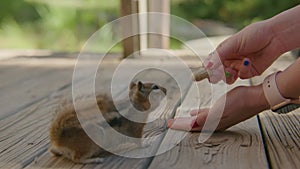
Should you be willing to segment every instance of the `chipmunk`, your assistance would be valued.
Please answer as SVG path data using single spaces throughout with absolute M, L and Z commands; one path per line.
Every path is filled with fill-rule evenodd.
M 65 107 L 63 111 L 59 112 L 53 121 L 49 130 L 51 147 L 50 145 L 49 152 L 56 156 L 63 156 L 71 160 L 76 163 L 95 163 L 102 162 L 104 157 L 105 157 L 111 154 L 93 142 L 83 129 L 78 119 L 75 111 L 73 105 Z M 108 96 L 101 95 L 96 98 L 98 106 L 103 116 L 109 125 L 117 131 L 128 136 L 141 138 L 145 123 L 134 122 L 121 115 L 118 111 L 113 101 Z M 144 112 L 156 107 L 150 104 L 149 96 L 152 91 L 162 91 L 166 96 L 166 89 L 153 83 L 143 83 L 139 81 L 137 84 L 132 82 L 129 87 L 129 98 L 131 103 L 137 111 L 142 111 Z M 134 116 L 136 112 L 132 112 L 130 108 L 128 114 Z M 147 119 L 147 114 L 145 114 L 143 121 Z M 125 101 L 122 106 L 128 106 L 128 102 L 124 105 Z M 159 102 L 162 101 L 156 98 L 154 98 Z

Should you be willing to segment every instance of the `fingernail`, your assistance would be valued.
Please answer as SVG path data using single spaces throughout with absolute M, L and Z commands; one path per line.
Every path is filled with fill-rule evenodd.
M 190 113 L 190 115 L 194 116 L 198 114 L 199 110 L 200 109 L 194 109 L 196 110 L 191 110 Z
M 192 129 L 197 128 L 199 127 L 199 123 L 198 125 L 197 121 L 195 121 L 192 127 Z
M 229 78 L 231 75 L 231 73 L 227 71 L 225 73 L 226 78 Z
M 167 121 L 167 128 L 170 128 L 172 125 L 174 121 L 175 120 L 171 119 Z
M 210 61 L 209 61 L 205 63 L 204 61 L 204 67 L 207 69 L 211 68 L 213 65 L 214 64 Z
M 249 60 L 244 60 L 243 64 L 244 66 L 248 66 L 250 64 Z
M 206 68 L 210 68 L 214 65 L 213 64 L 212 62 L 208 62 L 207 66 L 206 67 Z

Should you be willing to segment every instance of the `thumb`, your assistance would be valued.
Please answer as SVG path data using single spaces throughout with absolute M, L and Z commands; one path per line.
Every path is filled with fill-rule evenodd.
M 219 55 L 222 62 L 226 60 L 226 58 L 228 58 L 236 55 L 235 50 L 236 52 L 237 45 L 236 41 L 237 43 L 236 36 L 234 35 L 221 42 L 217 47 L 216 50 L 218 54 Z

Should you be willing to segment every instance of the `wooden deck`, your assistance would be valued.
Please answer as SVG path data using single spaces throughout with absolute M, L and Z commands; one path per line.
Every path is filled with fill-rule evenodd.
M 215 133 L 205 144 L 199 144 L 197 140 L 199 133 L 190 133 L 179 143 L 174 143 L 174 139 L 179 132 L 170 131 L 165 132 L 165 126 L 164 122 L 146 126 L 145 137 L 163 133 L 160 143 L 154 146 L 153 151 L 160 152 L 165 145 L 177 144 L 171 150 L 153 157 L 141 158 L 126 158 L 118 156 L 109 156 L 102 164 L 89 164 L 85 165 L 75 164 L 63 158 L 52 157 L 47 150 L 49 145 L 48 132 L 49 125 L 54 115 L 54 110 L 66 100 L 71 98 L 72 78 L 76 55 L 68 57 L 57 57 L 53 56 L 43 57 L 32 56 L 7 58 L 0 61 L 0 105 L 1 109 L 0 116 L 0 168 L 6 169 L 17 168 L 35 169 L 58 168 L 68 169 L 117 168 L 159 168 L 188 168 L 192 169 L 197 168 L 209 169 L 216 168 L 232 169 L 265 168 L 279 169 L 284 168 L 300 168 L 300 109 L 287 115 L 277 115 L 268 111 L 262 113 L 223 132 Z M 209 82 L 205 81 L 198 83 L 186 82 L 181 92 L 185 94 L 181 97 L 179 88 L 173 78 L 166 74 L 161 74 L 153 70 L 144 75 L 140 75 L 138 79 L 157 82 L 167 88 L 169 101 L 165 110 L 158 117 L 163 118 L 169 118 L 180 115 L 176 112 L 178 106 L 182 105 L 183 109 L 188 109 L 199 105 L 196 101 L 197 85 L 201 90 L 201 106 L 208 106 L 211 98 Z M 96 77 L 103 80 L 95 81 L 98 87 L 97 92 L 107 92 L 110 85 L 110 78 L 119 61 L 116 57 L 111 57 L 101 68 L 101 73 Z M 148 59 L 130 59 L 130 65 L 162 65 L 168 67 L 184 79 L 186 76 L 171 59 L 160 59 L 156 57 Z M 292 63 L 293 58 L 289 56 L 284 56 L 273 65 L 262 77 L 238 82 L 234 85 L 251 85 L 259 83 L 268 72 L 282 69 Z M 185 63 L 192 66 L 200 65 L 199 61 L 192 58 L 185 58 Z M 126 86 L 120 82 L 120 94 Z M 122 77 L 126 78 L 127 73 L 134 70 L 128 69 Z M 94 62 L 87 61 L 84 66 L 88 66 Z

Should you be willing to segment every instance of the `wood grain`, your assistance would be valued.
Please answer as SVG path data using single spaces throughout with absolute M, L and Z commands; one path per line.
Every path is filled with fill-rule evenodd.
M 34 103 L 50 94 L 49 93 L 64 87 L 71 81 L 74 61 L 70 61 L 63 59 L 59 60 L 55 59 L 35 60 L 37 59 L 22 59 L 18 60 L 14 59 L 9 60 L 1 61 L 0 66 L 3 70 L 0 77 L 1 81 L 0 88 L 0 104 L 1 110 L 0 115 L 0 119 L 10 115 L 27 106 Z M 64 63 L 64 67 L 60 64 L 56 64 L 57 61 Z M 49 64 L 51 61 L 53 65 Z
M 30 85 L 23 85 L 23 83 L 17 83 L 11 82 L 13 87 L 19 91 L 20 99 L 10 100 L 9 104 L 3 105 L 3 109 L 5 106 L 15 108 L 24 101 L 31 103 L 29 105 L 19 108 L 13 113 L 5 117 L 0 120 L 0 129 L 1 133 L 0 138 L 0 168 L 21 168 L 27 165 L 47 150 L 49 142 L 48 135 L 48 128 L 54 114 L 54 110 L 65 102 L 65 99 L 71 99 L 71 80 L 73 67 L 69 66 L 70 62 L 65 65 L 61 65 L 66 60 L 62 59 L 49 59 L 35 61 L 34 65 L 35 72 L 39 72 L 40 69 L 45 69 L 49 72 L 56 72 L 50 74 L 41 76 L 40 79 L 32 78 L 26 74 L 33 70 L 31 61 L 25 61 L 21 59 L 13 62 L 10 60 L 1 62 L 2 64 L 13 65 L 17 63 L 24 67 L 24 71 L 21 72 L 17 71 L 11 71 L 17 74 L 16 76 L 12 73 L 3 73 L 11 76 L 11 77 L 23 77 L 19 75 L 23 73 L 25 78 L 20 78 L 19 81 L 26 80 L 31 81 Z M 29 99 L 25 101 L 22 94 L 29 88 L 39 87 L 42 83 L 46 83 L 46 86 L 40 86 L 43 90 L 42 94 L 45 96 L 33 102 Z M 14 88 L 9 89 L 11 90 L 2 90 L 1 100 L 5 98 L 4 96 L 9 97 Z M 59 73 L 62 69 L 58 66 L 60 65 L 65 69 L 71 69 L 63 73 Z M 62 85 L 66 86 L 62 88 L 56 87 Z M 70 64 L 73 66 L 74 60 L 73 59 Z M 6 69 L 6 71 L 10 71 L 10 69 Z M 55 76 L 55 80 L 51 78 Z M 104 70 L 110 70 L 109 68 Z M 60 62 L 60 64 L 55 63 Z
M 169 102 L 163 113 L 152 115 L 159 119 L 146 125 L 143 137 L 148 138 L 161 134 L 162 142 L 154 146 L 152 152 L 161 153 L 154 157 L 134 159 L 117 156 L 110 156 L 101 164 L 79 165 L 63 158 L 52 157 L 47 151 L 49 145 L 48 132 L 48 127 L 53 116 L 53 110 L 63 103 L 65 99 L 71 97 L 71 76 L 74 60 L 67 60 L 56 58 L 32 60 L 23 59 L 5 60 L 0 61 L 0 79 L 6 81 L 0 84 L 1 111 L 9 112 L 9 116 L 3 116 L 0 120 L 0 168 L 64 168 L 68 169 L 85 168 L 183 168 L 268 168 L 266 152 L 270 168 L 299 168 L 300 155 L 299 134 L 299 110 L 286 115 L 277 115 L 267 111 L 259 115 L 259 120 L 262 132 L 260 131 L 257 118 L 255 117 L 232 127 L 224 132 L 215 133 L 206 143 L 198 144 L 199 132 L 187 133 L 166 131 L 165 119 L 175 116 L 187 116 L 190 109 L 211 105 L 211 94 L 210 87 L 205 79 L 197 85 L 193 84 L 184 100 L 176 82 L 167 75 L 155 72 L 138 76 L 135 78 L 151 81 L 155 81 L 168 88 L 168 94 Z M 108 89 L 111 81 L 108 77 L 113 76 L 113 71 L 120 61 L 111 61 L 97 75 L 97 79 L 103 77 L 103 80 L 96 80 L 97 92 L 101 93 Z M 132 59 L 130 66 L 139 65 L 163 65 L 169 67 L 180 76 L 188 76 L 170 59 L 157 59 L 149 58 L 140 60 Z M 289 57 L 282 57 L 270 67 L 262 77 L 276 70 L 282 70 L 294 60 Z M 120 83 L 131 73 L 136 70 L 128 69 L 120 80 Z M 261 82 L 262 78 L 251 78 L 251 84 L 257 84 Z M 197 103 L 195 87 L 200 91 L 200 103 Z M 164 146 L 172 146 L 171 151 L 161 152 Z M 31 94 L 38 95 L 32 98 L 26 94 L 26 90 L 32 90 Z M 185 136 L 181 142 L 175 141 L 179 134 Z M 185 93 L 191 84 L 187 83 L 181 93 Z M 181 114 L 175 109 L 181 104 Z M 128 86 L 124 84 L 119 85 L 121 90 Z M 238 84 L 249 85 L 248 80 Z M 10 94 L 14 100 L 9 99 Z M 32 77 L 32 82 L 27 81 Z M 267 151 L 263 151 L 265 146 Z M 90 65 L 87 61 L 86 66 Z
M 104 163 L 100 164 L 81 165 L 75 164 L 64 158 L 58 158 L 50 156 L 47 150 L 49 145 L 48 130 L 49 125 L 53 117 L 55 109 L 64 103 L 65 99 L 71 99 L 71 84 L 68 73 L 62 74 L 57 74 L 57 80 L 53 80 L 48 81 L 48 86 L 52 85 L 61 79 L 65 79 L 66 87 L 54 90 L 50 87 L 46 96 L 33 103 L 18 110 L 13 114 L 7 116 L 0 120 L 0 168 L 73 168 L 144 168 L 149 165 L 152 158 L 141 158 L 135 159 L 116 156 L 111 156 L 105 159 Z M 165 118 L 172 117 L 178 104 L 180 104 L 181 97 L 181 93 L 174 79 L 167 74 L 163 73 L 159 73 L 156 71 L 150 70 L 136 77 L 137 80 L 153 81 L 167 88 L 168 92 L 168 103 L 165 109 L 162 113 L 154 116 L 158 119 L 145 127 L 144 137 L 147 138 L 163 134 L 166 130 Z M 96 80 L 96 85 L 98 88 L 97 93 L 106 93 L 109 88 L 113 71 L 117 66 L 119 62 L 114 61 L 108 63 L 107 67 L 105 67 L 97 74 L 97 78 L 104 78 L 101 80 Z M 160 60 L 156 62 L 151 62 L 152 66 L 164 64 L 170 67 L 177 75 L 186 76 L 178 66 L 170 60 Z M 119 82 L 120 86 L 119 90 L 123 91 L 126 86 L 122 82 L 130 72 L 134 72 L 134 70 L 129 68 L 128 71 L 124 72 Z M 136 65 L 145 65 L 149 64 L 149 60 L 132 60 L 129 67 Z M 188 89 L 190 84 L 187 82 L 182 91 L 183 94 Z M 160 140 L 158 140 L 157 145 L 154 145 L 152 151 L 155 152 L 159 145 Z M 47 64 L 51 65 L 60 59 L 53 61 L 45 60 Z M 50 71 L 54 71 L 58 68 L 54 66 L 48 66 Z M 25 89 L 15 83 L 11 82 L 17 88 Z M 8 95 L 9 91 L 1 91 Z M 19 75 L 22 72 L 16 71 Z M 47 74 L 44 78 L 47 80 Z M 89 62 L 85 65 L 89 66 Z M 43 62 L 40 59 L 39 63 Z M 26 73 L 26 68 L 23 72 Z
M 267 111 L 259 115 L 262 125 L 262 132 L 265 138 L 265 141 L 267 148 L 270 161 L 270 165 L 275 169 L 288 168 L 294 169 L 299 168 L 300 164 L 300 122 L 299 124 L 300 118 L 300 111 L 299 109 L 285 115 L 277 115 L 270 111 Z
M 298 109 L 288 114 L 282 115 L 276 114 L 270 111 L 266 111 L 260 114 L 259 117 L 261 123 L 262 129 L 262 133 L 265 141 L 265 145 L 267 149 L 270 162 L 270 166 L 274 169 L 289 168 L 294 169 L 299 168 L 300 164 L 300 135 L 299 131 L 300 127 L 300 110 Z M 291 56 L 289 54 L 285 54 L 272 64 L 260 77 L 256 77 L 251 79 L 253 84 L 257 84 L 261 83 L 266 76 L 271 73 L 276 71 L 283 70 L 293 63 L 295 59 Z
M 189 133 L 191 132 L 186 132 L 170 130 L 167 134 L 162 143 L 160 149 L 163 149 L 167 146 L 174 147 L 171 150 L 157 156 L 153 160 L 149 168 L 191 168 L 203 168 L 207 169 L 214 168 L 231 168 L 229 169 L 238 168 L 267 168 L 267 162 L 264 150 L 264 146 L 262 140 L 256 116 L 250 119 L 232 127 L 223 132 L 214 133 L 205 143 L 198 143 L 199 132 Z M 191 109 L 197 108 L 200 104 L 201 107 L 210 105 L 211 98 L 210 87 L 206 80 L 201 82 L 191 87 L 191 88 L 182 104 L 185 105 L 181 108 L 184 111 L 179 111 L 176 116 L 189 116 L 188 113 Z M 196 98 L 198 90 L 201 92 L 200 97 L 201 102 L 198 104 Z M 182 141 L 180 141 L 179 137 L 183 137 Z

